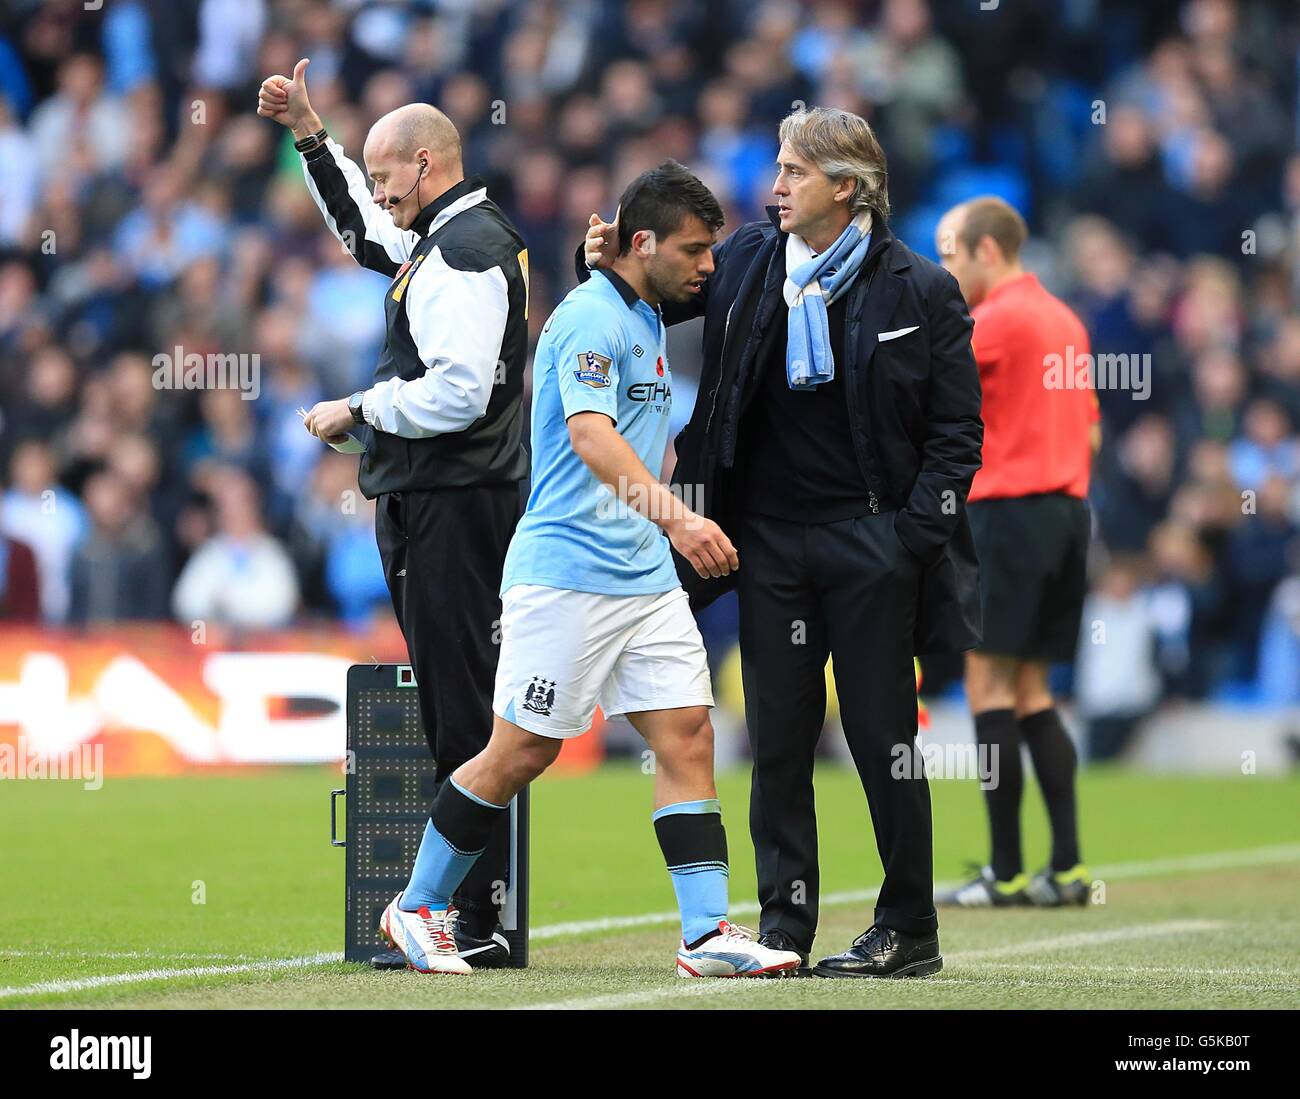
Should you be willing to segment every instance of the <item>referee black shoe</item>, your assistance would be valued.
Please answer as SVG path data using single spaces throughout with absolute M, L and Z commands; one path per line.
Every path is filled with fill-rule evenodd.
M 889 978 L 922 977 L 939 972 L 943 968 L 937 934 L 920 937 L 909 936 L 891 928 L 873 925 L 844 952 L 822 960 L 811 970 L 815 976 L 834 978 Z
M 759 944 L 775 951 L 796 953 L 800 958 L 799 968 L 792 970 L 780 971 L 772 975 L 783 977 L 805 977 L 810 974 L 809 963 L 809 952 L 800 949 L 791 936 L 786 931 L 775 929 L 761 934 L 758 939 Z

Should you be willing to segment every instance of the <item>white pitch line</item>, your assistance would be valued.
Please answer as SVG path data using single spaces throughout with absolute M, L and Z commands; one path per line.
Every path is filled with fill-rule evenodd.
M 1271 864 L 1281 862 L 1300 861 L 1300 843 L 1234 851 L 1220 852 L 1097 866 L 1092 872 L 1095 880 L 1115 879 L 1119 880 L 1188 872 Z M 674 923 L 679 920 L 679 912 L 674 910 L 655 913 L 577 921 L 535 927 L 530 932 L 530 941 Z M 874 901 L 878 895 L 878 889 L 863 889 L 822 895 L 821 906 L 833 906 Z M 742 902 L 732 906 L 731 915 L 744 917 L 759 914 L 760 906 L 754 902 Z M 936 890 L 957 887 L 961 882 L 936 882 Z
M 106 987 L 143 983 L 152 981 L 263 972 L 331 963 L 343 960 L 340 952 L 327 952 L 291 958 L 284 958 L 261 962 L 181 968 L 162 968 L 74 979 L 49 981 L 25 986 L 0 987 L 0 998 L 31 995 L 71 993 Z
M 1015 987 L 1042 988 L 1072 990 L 1084 988 L 1113 992 L 1115 988 L 1114 982 L 1107 980 L 1089 980 L 1072 977 L 1055 978 L 1043 975 L 1023 974 L 1014 981 Z M 972 977 L 951 977 L 940 975 L 930 979 L 935 983 L 943 985 L 972 985 L 988 987 L 988 979 Z M 1227 991 L 1265 994 L 1287 990 L 1276 985 L 1233 984 Z
M 47 993 L 75 992 L 95 988 L 198 976 L 267 971 L 338 961 L 343 957 L 336 951 L 293 958 L 268 959 L 234 965 L 157 969 L 0 988 L 0 998 Z M 1300 843 L 1100 866 L 1093 871 L 1097 879 L 1119 879 L 1287 862 L 1300 860 Z M 546 925 L 531 929 L 530 939 L 539 940 L 677 922 L 679 915 L 674 911 Z M 655 998 L 669 993 L 688 994 L 737 985 L 781 984 L 767 981 L 720 982 L 678 990 L 666 989 L 616 995 L 612 998 L 620 1002 L 627 996 Z M 821 898 L 821 905 L 829 906 L 872 901 L 878 896 L 878 889 L 866 889 L 828 894 Z M 732 905 L 732 915 L 747 916 L 759 913 L 759 906 L 752 901 Z M 574 1006 L 582 1002 L 572 1001 L 549 1005 L 519 1005 L 524 1009 Z M 109 952 L 91 957 L 134 956 L 134 952 Z M 18 951 L 5 951 L 0 956 L 26 956 Z M 181 958 L 189 956 L 159 954 L 158 958 Z M 1008 948 L 1008 953 L 1022 949 L 1018 945 Z
M 1105 965 L 1094 963 L 1055 962 L 1053 968 L 1082 973 L 1097 973 L 1115 976 L 1131 975 L 1137 977 L 1145 977 L 1157 975 L 1197 976 L 1233 980 L 1248 978 L 1272 980 L 1278 983 L 1274 987 L 1293 987 L 1300 989 L 1291 972 L 1279 967 L 1258 968 L 1242 967 L 1194 967 L 1147 965 Z M 1022 963 L 1008 962 L 982 962 L 977 964 L 981 970 L 1020 970 L 1024 968 Z
M 1227 925 L 1222 921 L 1200 920 L 1172 920 L 1163 922 L 1068 934 L 978 950 L 967 951 L 945 956 L 945 965 L 978 964 L 980 959 L 1015 954 L 1029 955 L 1034 953 L 1138 939 L 1194 933 L 1219 929 Z M 605 1010 L 639 1005 L 667 997 L 675 999 L 715 994 L 743 988 L 745 994 L 762 994 L 757 989 L 783 986 L 789 980 L 736 979 L 696 980 L 678 987 L 669 986 L 628 993 L 609 994 L 536 1004 L 518 1004 L 514 1010 Z M 962 979 L 935 977 L 941 983 L 960 983 Z
M 1300 861 L 1300 844 L 1285 844 L 1266 847 L 1197 854 L 1145 861 L 1136 861 L 1098 866 L 1092 870 L 1094 878 L 1103 880 L 1107 878 L 1124 879 L 1220 869 L 1228 869 Z
M 85 961 L 105 959 L 131 959 L 163 961 L 190 960 L 219 961 L 235 962 L 240 961 L 269 961 L 280 960 L 281 956 L 248 954 L 176 952 L 162 951 L 91 951 L 51 948 L 36 949 L 0 949 L 0 958 L 33 958 L 40 957 L 78 959 Z
M 1067 949 L 1074 947 L 1087 947 L 1114 942 L 1181 934 L 1191 934 L 1222 929 L 1231 925 L 1224 920 L 1176 920 L 1067 934 L 1040 941 L 1008 943 L 1001 946 L 961 952 L 945 957 L 946 964 L 961 965 L 1004 956 L 1014 956 L 1026 951 Z

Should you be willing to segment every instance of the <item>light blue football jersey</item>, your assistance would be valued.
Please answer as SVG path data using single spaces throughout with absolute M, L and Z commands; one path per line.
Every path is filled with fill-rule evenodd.
M 669 436 L 671 381 L 666 355 L 666 331 L 659 311 L 640 298 L 623 279 L 599 271 L 568 294 L 546 322 L 535 352 L 531 422 L 532 482 L 527 507 L 507 552 L 501 592 L 522 583 L 604 594 L 635 595 L 667 592 L 679 584 L 667 538 L 655 524 L 621 503 L 594 476 L 571 446 L 566 419 L 579 412 L 592 411 L 607 414 L 653 476 L 660 475 Z

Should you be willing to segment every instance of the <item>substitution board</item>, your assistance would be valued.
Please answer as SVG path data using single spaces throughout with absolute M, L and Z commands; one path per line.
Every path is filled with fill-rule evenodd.
M 331 844 L 345 848 L 345 960 L 365 963 L 388 946 L 377 929 L 381 913 L 397 892 L 404 888 L 424 831 L 435 790 L 433 761 L 423 730 L 416 681 L 410 665 L 368 664 L 349 667 L 346 698 L 347 756 L 345 787 L 331 792 Z M 510 856 L 501 923 L 510 947 L 510 966 L 526 968 L 528 957 L 528 792 L 526 788 L 510 804 Z M 345 837 L 337 836 L 337 805 L 339 797 L 346 797 Z

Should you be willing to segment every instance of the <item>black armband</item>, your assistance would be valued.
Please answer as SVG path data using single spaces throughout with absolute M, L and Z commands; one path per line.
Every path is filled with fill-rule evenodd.
M 323 126 L 318 132 L 314 134 L 294 142 L 294 146 L 297 151 L 304 154 L 313 151 L 325 142 L 327 135 L 326 129 Z

